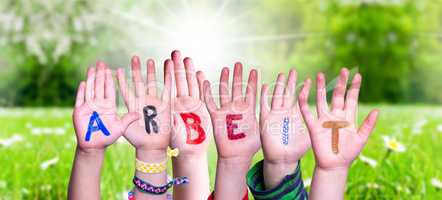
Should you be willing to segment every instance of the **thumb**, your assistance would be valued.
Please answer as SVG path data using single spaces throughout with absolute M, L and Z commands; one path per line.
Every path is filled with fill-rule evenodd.
M 128 113 L 123 116 L 121 120 L 123 130 L 126 130 L 129 125 L 140 118 L 139 113 L 137 112 L 130 112 L 132 113 Z
M 375 127 L 378 116 L 379 110 L 375 109 L 376 110 L 371 111 L 364 121 L 360 128 L 359 128 L 358 132 L 365 142 L 368 138 L 372 132 L 374 127 Z

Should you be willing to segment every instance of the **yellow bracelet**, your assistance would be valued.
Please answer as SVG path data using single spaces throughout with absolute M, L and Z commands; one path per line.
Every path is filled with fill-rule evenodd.
M 147 163 L 136 159 L 135 166 L 136 166 L 136 170 L 145 173 L 160 173 L 167 169 L 167 159 L 159 163 Z
M 159 163 L 147 163 L 136 159 L 135 166 L 136 166 L 136 170 L 145 173 L 160 173 L 167 169 L 167 159 Z M 167 152 L 167 156 L 170 157 L 177 157 L 179 154 L 179 150 L 177 149 L 172 149 L 168 147 Z

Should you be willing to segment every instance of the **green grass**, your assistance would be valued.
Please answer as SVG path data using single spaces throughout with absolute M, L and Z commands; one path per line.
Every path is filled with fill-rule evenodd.
M 348 178 L 347 199 L 442 199 L 442 192 L 434 187 L 431 183 L 432 178 L 442 179 L 442 132 L 437 131 L 437 126 L 442 123 L 442 107 L 424 106 L 375 106 L 381 109 L 381 115 L 378 125 L 362 154 L 378 161 L 378 166 L 373 168 L 358 160 L 353 164 Z M 23 141 L 17 142 L 8 147 L 0 146 L 0 199 L 65 199 L 75 146 L 75 140 L 71 120 L 71 111 L 67 109 L 0 109 L 0 139 L 6 139 L 17 133 L 23 137 Z M 102 175 L 102 199 L 122 199 L 124 193 L 131 188 L 131 180 L 134 170 L 133 162 L 134 158 L 134 150 L 125 141 L 112 146 L 107 150 Z M 386 152 L 382 136 L 388 135 L 396 138 L 407 147 L 406 152 L 402 153 L 393 153 L 383 162 Z M 302 160 L 303 179 L 311 178 L 314 162 L 311 150 Z M 32 127 L 66 128 L 66 132 L 62 134 L 36 135 L 32 134 Z M 209 153 L 210 171 L 212 186 L 215 172 L 216 158 L 216 148 L 212 144 Z M 54 165 L 45 170 L 41 169 L 41 163 L 58 156 L 60 160 Z M 361 118 L 366 115 L 372 106 L 362 106 L 360 113 Z M 261 152 L 255 156 L 255 162 L 262 158 Z

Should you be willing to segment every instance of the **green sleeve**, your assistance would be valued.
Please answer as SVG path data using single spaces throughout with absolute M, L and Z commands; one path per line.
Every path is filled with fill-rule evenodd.
M 247 173 L 247 184 L 252 194 L 256 200 L 303 200 L 308 199 L 307 191 L 305 191 L 301 175 L 300 164 L 299 162 L 298 165 L 294 173 L 288 175 L 284 177 L 280 184 L 279 184 L 274 188 L 266 190 L 264 185 L 263 168 L 263 161 L 260 161 L 253 166 Z

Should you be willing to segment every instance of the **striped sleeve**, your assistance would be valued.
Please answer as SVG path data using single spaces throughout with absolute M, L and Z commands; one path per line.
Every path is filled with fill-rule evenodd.
M 300 162 L 298 165 L 294 173 L 289 175 L 285 176 L 279 185 L 274 188 L 266 190 L 264 185 L 263 168 L 263 161 L 260 161 L 253 166 L 247 173 L 247 184 L 252 194 L 256 200 L 305 200 L 309 198 L 303 184 L 300 167 Z

